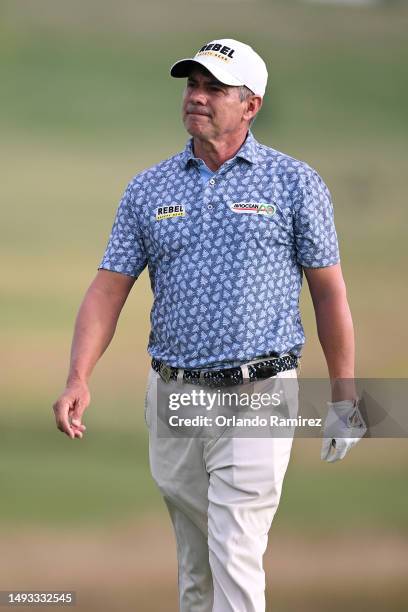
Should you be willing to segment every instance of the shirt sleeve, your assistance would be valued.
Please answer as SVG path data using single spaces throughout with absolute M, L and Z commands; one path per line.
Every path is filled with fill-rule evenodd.
M 340 261 L 338 243 L 334 220 L 333 207 L 330 192 L 322 179 L 316 171 L 310 168 L 306 175 L 302 177 L 294 212 L 294 228 L 296 252 L 296 257 L 299 264 L 304 267 L 324 267 L 336 264 Z
M 145 267 L 147 263 L 147 259 L 141 229 L 137 218 L 133 194 L 133 190 L 131 182 L 127 187 L 117 209 L 115 218 L 107 246 L 102 260 L 98 268 L 117 272 L 131 276 L 138 277 Z

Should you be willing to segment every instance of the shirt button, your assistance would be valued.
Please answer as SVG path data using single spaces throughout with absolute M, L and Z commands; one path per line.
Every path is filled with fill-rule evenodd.
M 215 181 L 216 183 L 215 178 L 214 180 L 213 178 L 209 180 L 209 184 L 213 186 L 214 184 L 215 186 Z
M 208 204 L 208 209 L 212 209 L 213 207 L 213 205 L 212 204 Z

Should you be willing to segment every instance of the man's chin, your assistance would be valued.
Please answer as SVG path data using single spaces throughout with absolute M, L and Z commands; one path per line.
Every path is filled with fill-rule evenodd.
M 191 136 L 205 138 L 208 134 L 209 136 L 209 132 L 208 127 L 206 130 L 204 125 L 199 125 L 198 122 L 192 122 L 188 120 L 184 120 L 184 125 L 186 130 Z

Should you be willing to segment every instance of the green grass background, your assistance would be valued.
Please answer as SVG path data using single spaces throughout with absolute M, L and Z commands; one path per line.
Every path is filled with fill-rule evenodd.
M 168 78 L 168 66 L 214 37 L 230 36 L 248 41 L 263 55 L 269 67 L 270 79 L 265 105 L 253 128 L 257 139 L 316 166 L 332 191 L 344 270 L 357 336 L 357 374 L 361 377 L 406 377 L 407 368 L 406 199 L 408 82 L 406 77 L 408 9 L 406 3 L 390 2 L 371 9 L 270 1 L 180 2 L 39 2 L 0 2 L 0 148 L 2 223 L 1 228 L 2 413 L 0 419 L 0 528 L 42 525 L 87 527 L 165 510 L 147 471 L 147 436 L 143 419 L 143 395 L 148 366 L 146 351 L 151 295 L 145 272 L 137 282 L 123 312 L 115 339 L 95 371 L 92 381 L 92 402 L 85 419 L 89 431 L 83 441 L 70 441 L 55 430 L 51 405 L 62 390 L 67 371 L 70 339 L 77 308 L 102 256 L 120 196 L 132 175 L 183 148 L 186 138 L 180 118 L 181 81 Z M 343 463 L 332 467 L 319 462 L 320 441 L 297 441 L 275 528 L 336 531 L 344 525 L 407 533 L 406 463 L 406 440 L 365 441 Z M 301 302 L 308 341 L 303 360 L 303 376 L 325 376 L 325 365 L 316 335 L 310 298 L 305 290 Z

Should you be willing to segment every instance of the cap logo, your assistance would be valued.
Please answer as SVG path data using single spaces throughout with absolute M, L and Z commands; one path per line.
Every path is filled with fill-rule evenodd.
M 197 53 L 196 57 L 204 55 L 207 56 L 211 56 L 216 57 L 225 61 L 228 61 L 234 57 L 235 50 L 227 46 L 224 46 L 218 43 L 210 43 L 203 46 Z

